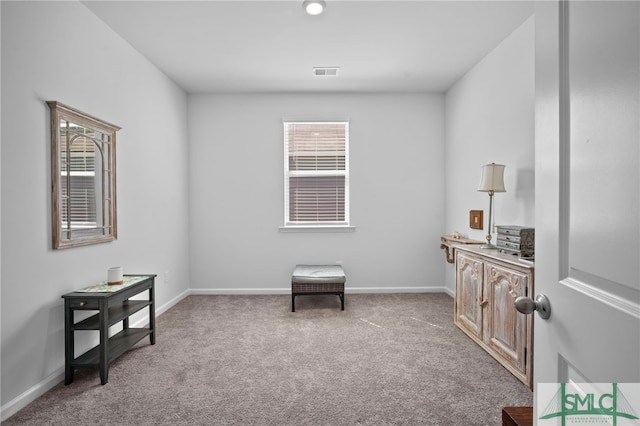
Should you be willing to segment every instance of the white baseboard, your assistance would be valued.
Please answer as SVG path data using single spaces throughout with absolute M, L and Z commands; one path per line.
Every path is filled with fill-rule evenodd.
M 445 291 L 445 287 L 348 287 L 344 289 L 346 294 L 360 294 L 383 293 L 441 293 Z
M 64 367 L 58 369 L 52 374 L 23 393 L 1 407 L 1 421 L 4 421 L 41 396 L 51 389 L 59 383 L 64 380 Z
M 186 289 L 188 290 L 186 290 L 175 297 L 156 309 L 155 313 L 156 317 L 160 315 L 168 310 L 179 302 L 190 294 L 190 290 Z
M 290 294 L 291 290 L 290 288 L 197 288 L 193 288 L 188 292 L 192 295 L 273 295 Z
M 46 378 L 15 398 L 0 407 L 0 421 L 4 421 L 25 407 L 64 380 L 64 365 Z M 188 289 L 183 292 L 169 301 L 156 309 L 155 313 L 157 317 L 168 310 L 191 293 Z M 148 323 L 148 319 L 143 318 L 130 324 L 131 327 L 143 327 Z
M 189 294 L 194 295 L 282 295 L 291 294 L 291 287 L 284 288 L 193 288 L 189 290 Z M 445 287 L 347 287 L 345 289 L 345 294 L 391 293 L 446 293 L 451 295 L 450 290 Z
M 43 380 L 12 400 L 0 407 L 0 420 L 4 421 L 64 380 L 64 365 Z M 290 288 L 246 288 L 242 289 L 234 288 L 210 289 L 212 288 L 188 289 L 156 309 L 156 317 L 165 312 L 189 295 L 266 295 L 273 294 L 281 295 L 290 294 L 291 290 Z M 345 287 L 345 294 L 388 293 L 446 293 L 453 297 L 452 291 L 445 287 Z M 147 320 L 143 318 L 130 325 L 134 327 L 146 326 Z

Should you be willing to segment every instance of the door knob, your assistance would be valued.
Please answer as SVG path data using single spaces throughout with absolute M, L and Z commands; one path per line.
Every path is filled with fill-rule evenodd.
M 541 318 L 546 320 L 549 319 L 551 313 L 551 309 L 549 300 L 547 296 L 543 294 L 538 294 L 535 300 L 530 299 L 532 298 L 522 296 L 515 299 L 514 303 L 516 310 L 522 313 L 527 314 L 531 314 L 536 310 Z

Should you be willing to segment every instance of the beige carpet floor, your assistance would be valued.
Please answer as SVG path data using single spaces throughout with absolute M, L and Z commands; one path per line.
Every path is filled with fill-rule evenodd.
M 146 338 L 111 364 L 108 383 L 101 387 L 98 371 L 78 370 L 71 385 L 60 384 L 3 423 L 7 425 L 402 425 L 499 425 L 502 406 L 532 406 L 532 392 L 453 325 L 453 299 L 446 294 L 346 294 L 345 311 L 340 311 L 338 296 L 303 296 L 297 298 L 295 313 L 290 312 L 290 296 L 190 296 L 157 318 L 157 344 L 152 346 Z

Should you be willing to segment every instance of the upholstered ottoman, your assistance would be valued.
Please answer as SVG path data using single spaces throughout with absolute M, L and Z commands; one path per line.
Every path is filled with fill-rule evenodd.
M 346 281 L 346 277 L 342 268 L 340 265 L 296 265 L 292 275 L 291 289 L 292 299 L 292 312 L 295 312 L 295 297 L 299 295 L 337 294 L 340 298 L 341 304 L 341 310 L 344 310 L 344 285 Z

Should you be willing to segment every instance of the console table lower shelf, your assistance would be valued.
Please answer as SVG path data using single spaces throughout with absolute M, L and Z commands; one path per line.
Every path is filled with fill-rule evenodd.
M 98 369 L 100 373 L 101 384 L 105 385 L 108 381 L 109 364 L 141 340 L 149 336 L 151 345 L 155 344 L 154 282 L 156 275 L 126 275 L 122 284 L 118 285 L 110 285 L 103 283 L 85 288 L 63 295 L 65 306 L 65 385 L 72 383 L 75 369 L 81 368 Z M 75 349 L 74 332 L 80 330 L 95 330 L 100 332 L 99 344 L 76 358 L 74 353 Z M 129 316 L 148 307 L 149 323 L 148 328 L 129 328 Z M 74 311 L 90 311 L 91 309 L 99 312 L 83 320 L 75 322 Z M 122 330 L 113 336 L 108 336 L 109 328 L 122 321 Z M 148 290 L 148 297 L 143 300 L 134 300 L 129 298 Z

